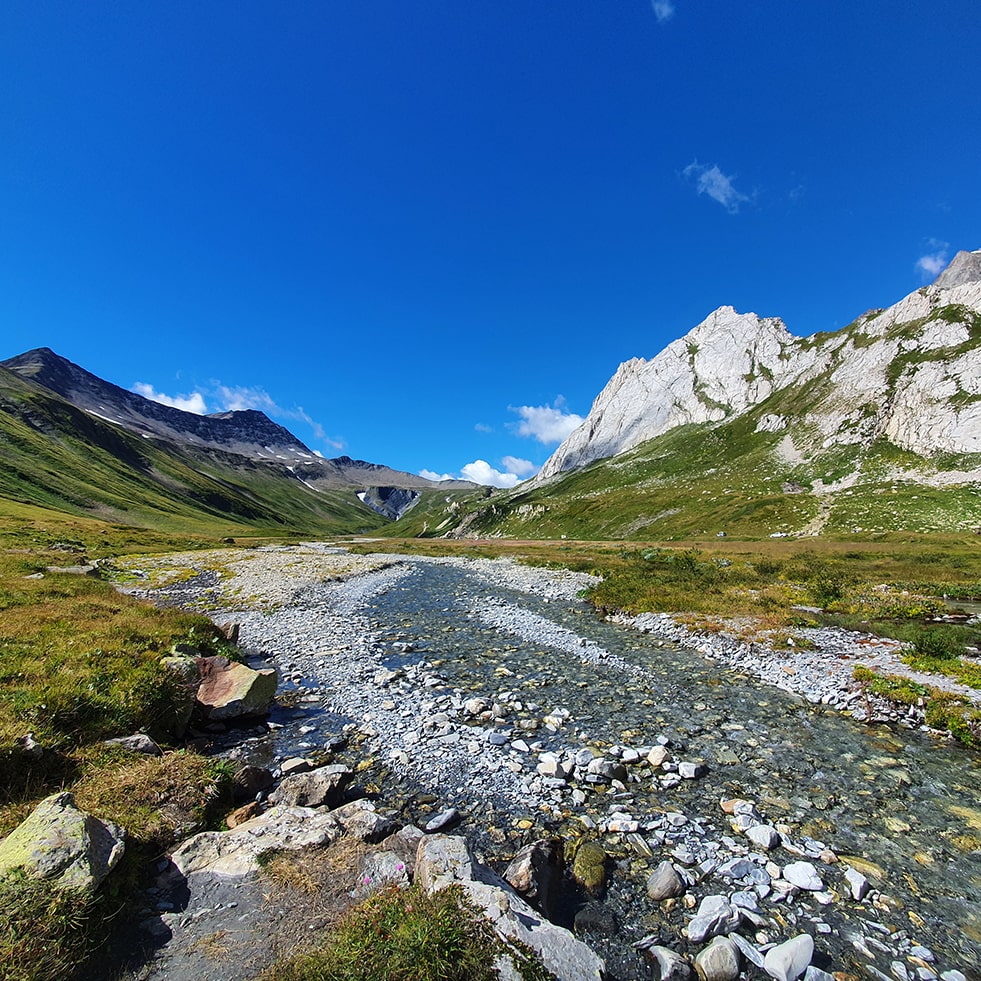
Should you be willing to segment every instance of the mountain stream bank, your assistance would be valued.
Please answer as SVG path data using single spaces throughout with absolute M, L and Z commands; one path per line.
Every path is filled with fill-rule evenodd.
M 421 825 L 445 807 L 459 810 L 461 829 L 487 863 L 502 868 L 522 844 L 546 837 L 561 837 L 569 854 L 577 841 L 591 838 L 608 854 L 606 887 L 589 896 L 570 889 L 556 916 L 607 959 L 611 978 L 658 978 L 643 950 L 655 944 L 695 954 L 699 903 L 716 895 L 737 910 L 745 977 L 766 977 L 750 954 L 805 932 L 815 938 L 814 968 L 860 978 L 912 979 L 981 977 L 981 766 L 976 755 L 917 729 L 860 724 L 838 710 L 848 699 L 809 679 L 808 698 L 761 682 L 714 654 L 703 640 L 696 650 L 621 623 L 600 620 L 578 596 L 590 580 L 583 574 L 528 568 L 504 561 L 378 557 L 342 581 L 326 581 L 318 563 L 330 548 L 310 545 L 292 551 L 290 569 L 270 568 L 269 584 L 283 599 L 271 608 L 221 597 L 222 577 L 191 578 L 173 587 L 140 591 L 157 602 L 192 603 L 218 619 L 239 622 L 242 649 L 279 667 L 284 694 L 266 732 L 215 736 L 210 750 L 275 769 L 285 758 L 323 753 L 358 769 L 358 780 L 374 797 Z M 647 880 L 665 859 L 673 865 L 683 895 L 666 901 L 649 898 Z M 249 596 L 262 597 L 261 549 L 257 550 Z

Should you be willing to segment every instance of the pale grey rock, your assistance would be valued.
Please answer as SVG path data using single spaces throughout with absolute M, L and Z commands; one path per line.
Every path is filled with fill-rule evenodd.
M 808 862 L 801 861 L 788 864 L 783 869 L 783 878 L 787 881 L 801 889 L 816 892 L 824 889 L 824 883 L 814 866 Z
M 659 745 L 651 749 L 647 756 L 647 762 L 656 769 L 661 767 L 664 762 L 670 759 L 670 752 L 665 746 Z
M 764 969 L 764 954 L 752 944 L 738 933 L 730 933 L 729 938 L 738 948 L 741 954 L 751 963 L 760 969 Z
M 0 873 L 19 867 L 59 887 L 78 889 L 93 893 L 123 856 L 125 832 L 113 823 L 101 820 L 77 808 L 71 792 L 62 792 L 45 798 L 25 820 L 0 842 Z
M 271 803 L 288 807 L 335 807 L 340 804 L 343 793 L 353 778 L 353 771 L 341 764 L 331 764 L 308 772 L 298 773 L 285 778 L 269 798 Z
M 426 835 L 420 842 L 416 864 L 416 879 L 427 891 L 432 892 L 456 884 L 460 885 L 465 895 L 488 919 L 497 933 L 506 939 L 526 944 L 540 957 L 546 969 L 565 981 L 601 981 L 605 972 L 605 962 L 567 930 L 550 922 L 538 913 L 503 880 L 489 869 L 475 862 L 464 839 L 460 836 Z
M 686 887 L 684 882 L 670 861 L 664 860 L 652 872 L 648 878 L 646 888 L 649 898 L 657 902 L 683 895 Z
M 810 964 L 814 951 L 813 938 L 807 934 L 801 934 L 768 950 L 764 958 L 764 969 L 776 981 L 794 981 L 802 975 Z
M 921 456 L 931 457 L 938 451 L 973 454 L 981 448 L 981 344 L 973 343 L 969 322 L 958 323 L 940 309 L 962 307 L 981 313 L 981 252 L 960 252 L 934 285 L 918 290 L 887 309 L 869 312 L 849 327 L 817 342 L 792 336 L 781 321 L 722 307 L 650 360 L 639 358 L 624 362 L 597 397 L 586 419 L 556 450 L 532 482 L 545 482 L 564 472 L 622 453 L 683 424 L 720 422 L 746 412 L 777 391 L 794 386 L 811 393 L 800 419 L 766 413 L 756 423 L 757 432 L 786 432 L 779 451 L 788 462 L 796 462 L 802 450 L 866 442 L 883 436 Z M 816 481 L 812 492 L 822 494 L 828 489 Z M 910 324 L 905 336 L 895 327 Z M 962 474 L 960 482 L 978 478 Z
M 455 807 L 450 807 L 436 815 L 425 825 L 425 833 L 430 834 L 444 830 L 458 823 L 462 818 L 461 813 Z
M 835 981 L 834 976 L 831 974 L 813 966 L 809 966 L 804 975 L 804 981 Z
M 703 898 L 694 917 L 686 926 L 686 934 L 692 942 L 699 943 L 712 937 L 729 934 L 739 926 L 741 915 L 739 909 L 731 905 L 724 895 L 712 895 Z
M 159 745 L 150 737 L 143 733 L 136 733 L 130 736 L 105 740 L 105 745 L 117 746 L 130 752 L 157 757 L 162 756 L 162 751 Z
M 706 767 L 701 763 L 689 761 L 683 761 L 678 764 L 678 770 L 679 774 L 683 779 L 692 780 L 702 777 L 706 771 Z
M 870 890 L 870 883 L 864 875 L 850 866 L 845 871 L 844 877 L 848 885 L 853 899 L 857 901 L 863 900 Z
M 781 840 L 780 834 L 772 826 L 761 824 L 757 824 L 746 829 L 746 837 L 758 847 L 766 851 L 769 851 L 775 848 L 780 844 Z
M 389 815 L 378 813 L 374 803 L 366 799 L 359 799 L 331 810 L 331 816 L 340 823 L 346 834 L 370 844 L 376 844 L 398 831 L 398 822 Z
M 655 959 L 659 968 L 661 981 L 690 981 L 692 970 L 689 961 L 682 955 L 669 948 L 657 945 L 649 947 L 649 952 Z
M 701 981 L 736 981 L 740 972 L 740 957 L 738 948 L 731 940 L 725 937 L 716 937 L 709 946 L 700 951 L 695 958 L 695 969 Z
M 301 757 L 292 757 L 282 762 L 279 769 L 282 776 L 285 777 L 312 771 L 315 765 L 309 760 Z
M 934 282 L 934 287 L 946 289 L 981 281 L 981 250 L 972 252 L 959 251 Z
M 396 885 L 401 888 L 408 887 L 410 883 L 409 869 L 402 857 L 394 851 L 381 850 L 372 852 L 365 856 L 360 865 L 362 891 L 366 893 L 388 885 Z
M 272 851 L 288 851 L 311 847 L 324 847 L 342 836 L 343 830 L 338 821 L 327 812 L 305 807 L 277 806 L 229 831 L 200 833 L 180 844 L 170 856 L 173 864 L 184 877 L 196 872 L 206 872 L 226 877 L 242 877 L 258 871 L 260 855 Z

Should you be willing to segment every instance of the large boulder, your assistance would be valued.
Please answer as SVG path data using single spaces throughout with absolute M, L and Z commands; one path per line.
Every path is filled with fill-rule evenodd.
M 324 806 L 331 808 L 339 806 L 344 792 L 354 775 L 351 769 L 341 764 L 331 764 L 308 772 L 292 774 L 284 779 L 269 798 L 272 803 L 285 806 L 320 807 Z
M 304 807 L 274 807 L 226 832 L 203 832 L 181 843 L 171 854 L 171 861 L 182 876 L 187 877 L 193 873 L 206 872 L 224 877 L 243 877 L 259 871 L 261 855 L 272 852 L 294 850 L 311 847 L 325 847 L 343 835 L 340 823 L 327 812 Z
M 601 981 L 605 972 L 605 963 L 598 955 L 564 928 L 551 923 L 529 905 L 501 878 L 474 859 L 464 837 L 433 834 L 420 839 L 416 860 L 416 881 L 431 893 L 455 884 L 460 886 L 468 899 L 491 923 L 496 932 L 505 939 L 526 945 L 536 953 L 548 971 L 564 981 Z
M 30 816 L 0 843 L 0 873 L 20 867 L 60 887 L 94 891 L 123 856 L 125 831 L 110 822 L 103 821 L 77 808 L 71 792 L 63 792 L 48 797 L 37 806 Z
M 272 668 L 257 670 L 220 656 L 196 658 L 201 680 L 197 690 L 196 702 L 208 719 L 220 721 L 267 714 L 278 685 L 277 671 Z

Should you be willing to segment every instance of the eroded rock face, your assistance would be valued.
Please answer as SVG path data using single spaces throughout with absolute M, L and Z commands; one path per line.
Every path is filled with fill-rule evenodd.
M 243 664 L 230 661 L 222 656 L 197 658 L 201 680 L 196 693 L 196 702 L 208 719 L 219 721 L 267 714 L 278 684 L 277 672 L 271 668 L 256 671 Z
M 313 770 L 309 772 L 295 773 L 283 779 L 278 788 L 270 796 L 270 802 L 283 806 L 322 807 L 332 808 L 339 806 L 344 791 L 354 777 L 353 771 L 341 764 L 331 764 Z
M 0 872 L 20 867 L 61 887 L 78 889 L 93 892 L 119 861 L 124 853 L 124 831 L 110 822 L 103 821 L 76 808 L 72 793 L 64 792 L 48 797 L 39 804 L 27 819 L 0 843 Z
M 916 291 L 888 309 L 869 312 L 841 331 L 809 338 L 793 337 L 781 321 L 723 306 L 650 360 L 638 358 L 623 363 L 596 399 L 585 422 L 554 452 L 535 479 L 539 481 L 627 451 L 682 424 L 719 422 L 739 416 L 784 389 L 800 389 L 801 415 L 793 417 L 769 413 L 757 419 L 756 432 L 787 432 L 792 442 L 807 430 L 820 432 L 815 446 L 848 445 L 885 436 L 898 446 L 927 457 L 941 451 L 960 453 L 981 452 L 981 348 L 973 322 L 981 313 L 981 252 L 960 252 L 933 285 Z

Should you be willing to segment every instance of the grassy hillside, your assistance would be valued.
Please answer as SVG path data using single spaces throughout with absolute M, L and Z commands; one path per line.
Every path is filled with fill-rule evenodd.
M 773 410 L 766 401 L 752 412 L 722 425 L 705 424 L 680 427 L 631 451 L 564 475 L 552 482 L 450 504 L 424 514 L 411 513 L 386 531 L 390 534 L 434 536 L 450 531 L 467 537 L 562 538 L 592 540 L 708 540 L 721 533 L 740 538 L 823 534 L 841 538 L 879 536 L 890 532 L 949 533 L 981 527 L 981 487 L 974 483 L 937 487 L 928 484 L 941 464 L 944 471 L 969 470 L 981 467 L 981 456 L 947 458 L 934 464 L 883 441 L 815 449 L 809 457 L 782 448 L 783 434 L 755 431 L 759 417 Z
M 374 531 L 387 523 L 357 499 L 354 488 L 316 492 L 302 483 L 286 467 L 213 451 L 192 449 L 138 436 L 86 414 L 60 398 L 0 368 L 0 500 L 29 504 L 72 515 L 102 518 L 117 524 L 210 536 L 287 533 L 321 535 Z

